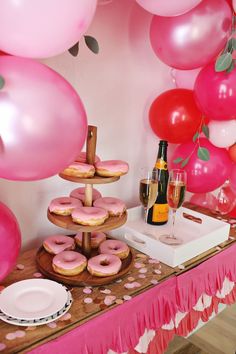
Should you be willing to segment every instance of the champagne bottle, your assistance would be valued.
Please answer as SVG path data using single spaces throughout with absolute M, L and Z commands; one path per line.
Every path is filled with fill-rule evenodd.
M 147 223 L 154 225 L 162 225 L 168 222 L 168 215 L 169 207 L 167 201 L 167 188 L 169 173 L 168 174 L 167 157 L 167 151 L 168 141 L 161 140 L 159 144 L 159 148 L 158 152 L 157 159 L 154 169 L 158 171 L 158 194 L 154 206 L 149 209 L 148 214 Z

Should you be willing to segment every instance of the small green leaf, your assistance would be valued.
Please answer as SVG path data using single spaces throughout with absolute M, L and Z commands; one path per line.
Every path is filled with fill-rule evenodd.
M 94 37 L 86 35 L 84 36 L 85 42 L 87 46 L 93 53 L 98 54 L 99 50 L 99 46 L 97 41 Z
M 68 50 L 71 55 L 75 57 L 78 55 L 79 51 L 79 42 L 78 42 Z
M 202 131 L 206 137 L 207 138 L 209 139 L 209 127 L 208 126 L 204 124 L 203 126 L 202 124 Z
M 184 167 L 188 164 L 189 161 L 189 157 L 187 158 L 181 163 L 181 167 L 183 168 Z
M 236 50 L 236 38 L 231 38 L 232 46 L 233 50 Z
M 184 158 L 180 157 L 178 158 L 177 158 L 174 160 L 172 161 L 176 164 L 180 163 L 183 159 Z
M 198 158 L 204 161 L 208 161 L 210 159 L 210 155 L 208 149 L 201 147 L 199 147 L 197 153 Z
M 196 141 L 199 136 L 199 132 L 196 132 L 194 135 L 192 140 L 194 141 L 192 142 L 196 142 Z
M 233 59 L 230 66 L 226 71 L 228 73 L 232 72 L 235 66 L 235 63 Z
M 215 71 L 217 72 L 221 72 L 227 70 L 230 66 L 232 62 L 232 54 L 228 52 L 227 53 L 220 55 L 217 59 L 215 65 Z
M 4 78 L 0 75 L 0 89 L 2 89 L 4 87 L 5 83 L 5 82 Z

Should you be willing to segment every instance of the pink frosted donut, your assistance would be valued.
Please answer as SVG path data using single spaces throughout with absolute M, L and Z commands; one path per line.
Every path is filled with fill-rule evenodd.
M 85 200 L 85 187 L 75 188 L 70 194 L 70 198 L 71 197 L 81 200 L 83 204 Z M 93 188 L 92 191 L 92 199 L 93 201 L 101 197 L 101 193 L 97 190 Z
M 105 209 L 92 207 L 80 207 L 75 209 L 74 209 L 71 215 L 74 222 L 82 225 L 95 226 L 103 224 L 108 217 L 108 213 Z
M 75 247 L 75 243 L 73 238 L 68 236 L 60 235 L 54 235 L 47 237 L 43 242 L 43 246 L 44 248 L 48 253 L 56 255 L 63 251 L 69 250 L 73 250 Z
M 63 216 L 71 215 L 71 214 L 74 209 L 82 206 L 82 202 L 79 200 L 74 198 L 68 197 L 60 197 L 54 199 L 50 202 L 49 209 L 50 212 L 60 215 L 65 215 Z
M 64 275 L 71 276 L 76 275 L 80 273 L 85 269 L 87 264 L 87 260 L 86 257 L 81 254 L 77 252 L 71 251 L 64 251 L 53 257 L 52 264 L 53 270 L 57 273 Z
M 112 254 L 117 256 L 121 259 L 124 259 L 128 257 L 129 253 L 129 248 L 125 242 L 117 240 L 107 240 L 103 242 L 102 242 L 99 247 L 99 252 L 102 254 Z
M 73 176 L 81 178 L 86 178 L 93 177 L 95 173 L 95 169 L 93 165 L 85 164 L 87 163 L 74 162 L 65 169 L 62 173 L 69 176 Z
M 87 163 L 86 156 L 86 152 L 80 152 L 80 154 L 76 157 L 75 161 L 78 162 Z M 95 159 L 95 163 L 99 161 L 100 161 L 100 159 L 96 154 Z
M 119 176 L 123 175 L 127 173 L 129 169 L 129 165 L 125 162 L 120 160 L 109 160 L 105 161 L 100 161 L 95 163 L 95 166 L 96 172 L 99 176 L 108 177 Z
M 98 198 L 98 199 L 94 201 L 93 205 L 96 207 L 102 208 L 108 211 L 109 215 L 112 216 L 120 216 L 126 211 L 126 207 L 124 202 L 121 200 L 117 198 L 109 197 L 104 197 L 102 198 Z
M 101 243 L 102 242 L 106 240 L 106 236 L 105 233 L 101 232 L 92 232 L 91 235 L 91 247 L 94 249 L 98 248 L 98 247 Z M 80 232 L 75 236 L 75 240 L 77 244 L 77 245 L 81 247 L 82 245 L 82 232 Z
M 114 255 L 108 254 L 100 254 L 100 255 L 93 257 L 88 260 L 87 271 L 88 269 L 89 273 L 95 276 L 102 277 L 114 275 L 118 273 L 121 268 L 122 264 L 120 258 Z

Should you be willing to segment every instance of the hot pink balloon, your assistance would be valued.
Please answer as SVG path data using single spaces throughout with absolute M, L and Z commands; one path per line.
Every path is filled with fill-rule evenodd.
M 234 163 L 232 168 L 231 173 L 229 177 L 229 179 L 230 185 L 234 192 L 236 193 L 236 163 Z
M 191 203 L 202 207 L 207 208 L 211 210 L 215 210 L 217 204 L 217 200 L 215 196 L 213 194 L 209 193 L 197 193 L 199 194 L 193 194 L 190 200 Z
M 200 138 L 199 141 L 201 147 L 208 149 L 210 155 L 210 159 L 208 161 L 204 161 L 198 158 L 197 154 L 197 150 L 195 143 L 191 142 L 179 145 L 174 152 L 172 160 L 171 168 L 181 168 L 181 162 L 176 165 L 173 161 L 180 157 L 184 159 L 189 158 L 189 162 L 187 164 L 184 169 L 187 173 L 187 191 L 194 193 L 205 193 L 210 192 L 221 186 L 229 176 L 231 171 L 232 166 L 232 162 L 230 159 L 226 149 L 221 149 L 214 146 L 205 138 Z
M 231 71 L 230 73 L 225 72 L 216 72 L 214 67 L 215 63 L 210 63 L 201 70 L 196 80 L 194 89 L 196 101 L 201 111 L 209 118 L 213 120 L 229 120 L 236 119 L 236 70 Z
M 63 52 L 75 44 L 87 30 L 91 22 L 95 12 L 97 0 L 61 0 L 1 0 L 0 23 L 0 48 L 7 53 L 20 56 L 34 58 L 42 58 L 54 56 Z
M 189 11 L 200 3 L 203 0 L 179 0 L 175 1 L 161 0 L 136 0 L 139 5 L 140 5 L 146 10 L 154 14 L 162 16 L 176 16 L 181 15 Z
M 150 28 L 150 38 L 152 47 L 155 53 L 163 62 L 172 67 L 186 70 L 193 69 L 204 66 L 217 56 L 226 43 L 231 31 L 231 21 L 232 13 L 230 8 L 225 0 L 203 0 L 200 4 L 190 11 L 183 15 L 175 17 L 168 17 L 154 16 Z M 172 3 L 175 1 L 166 1 L 166 3 Z
M 1 136 L 0 145 L 0 177 L 12 180 L 37 180 L 51 176 L 62 170 L 71 163 L 81 150 L 85 141 L 87 129 L 86 114 L 82 103 L 77 93 L 69 83 L 60 75 L 46 66 L 33 60 L 10 56 L 1 56 L 0 61 L 0 71 L 5 81 L 5 85 L 0 91 L 0 132 Z
M 15 216 L 7 206 L 0 202 L 0 281 L 2 281 L 10 272 L 14 267 L 20 250 L 21 244 L 21 235 L 18 223 Z
M 196 79 L 201 69 L 202 68 L 196 68 L 198 69 L 189 70 L 185 70 L 171 69 L 171 75 L 175 84 L 177 88 L 183 88 L 193 90 Z
M 235 120 L 223 121 L 219 121 L 211 120 L 208 125 L 209 129 L 209 139 L 211 143 L 215 146 L 223 148 L 231 147 L 229 146 L 233 145 L 236 141 L 236 120 L 234 119 Z

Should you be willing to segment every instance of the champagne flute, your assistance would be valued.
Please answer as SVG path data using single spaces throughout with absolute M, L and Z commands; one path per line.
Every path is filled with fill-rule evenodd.
M 167 190 L 167 198 L 168 204 L 172 210 L 172 222 L 171 231 L 169 235 L 161 235 L 159 239 L 162 243 L 173 245 L 177 245 L 182 243 L 182 240 L 176 237 L 174 233 L 175 222 L 176 214 L 177 209 L 181 207 L 184 201 L 185 196 L 185 192 L 187 179 L 187 175 L 185 171 L 179 169 L 175 169 L 170 171 Z
M 145 221 L 147 224 L 148 211 L 154 204 L 156 200 L 158 192 L 158 175 L 157 171 L 153 170 L 155 171 L 148 171 L 145 176 L 145 177 L 140 180 L 139 193 L 140 200 L 144 208 L 145 216 Z

